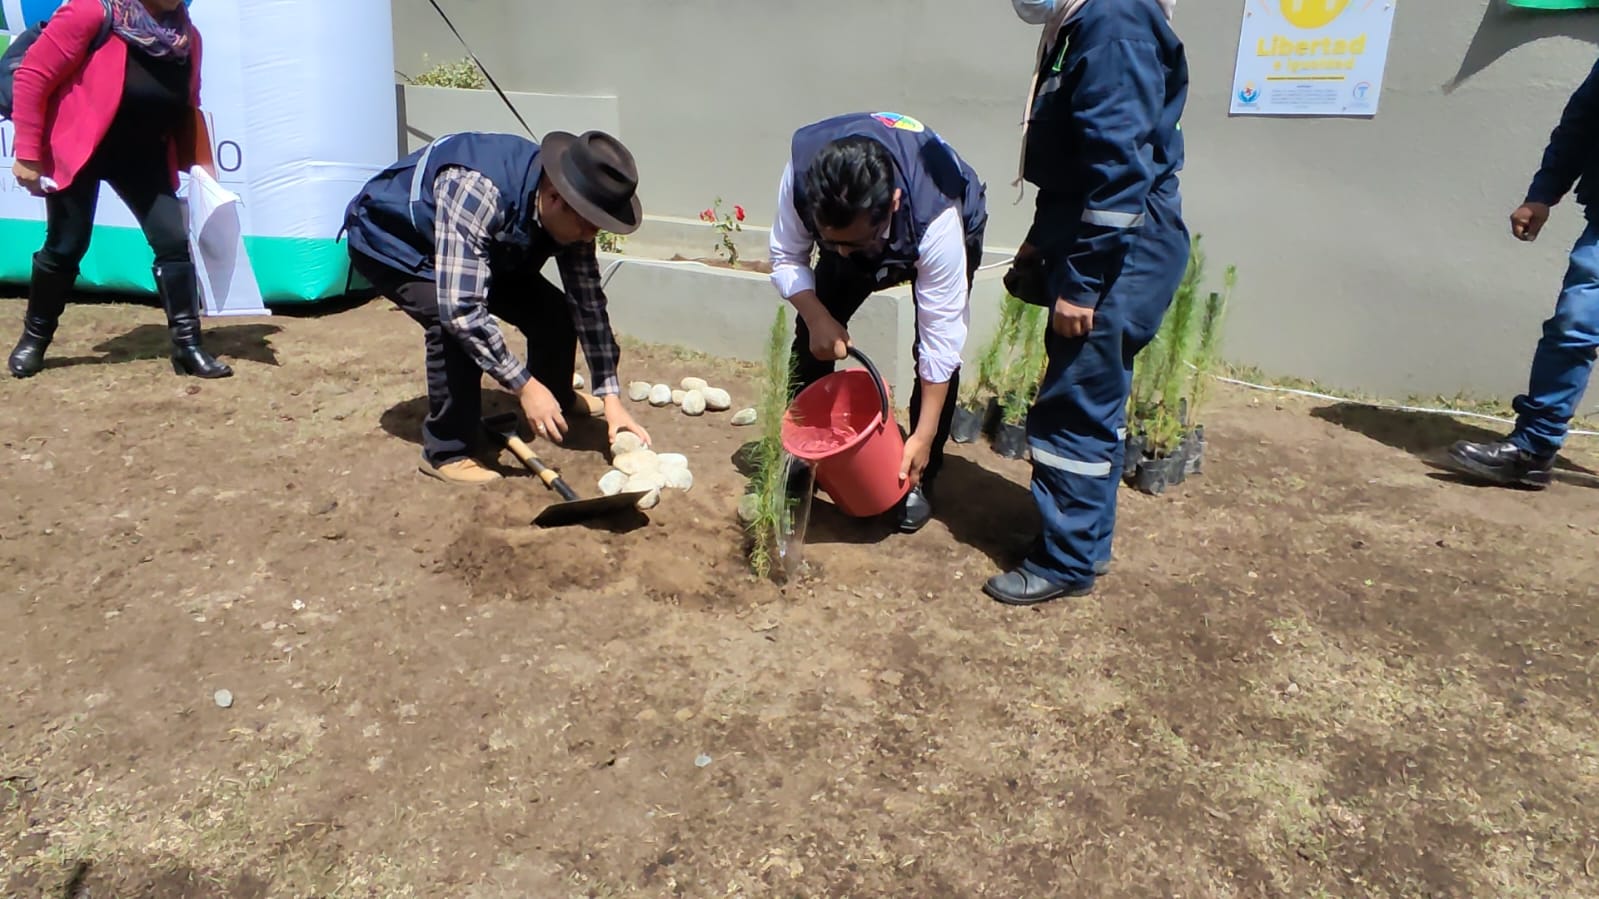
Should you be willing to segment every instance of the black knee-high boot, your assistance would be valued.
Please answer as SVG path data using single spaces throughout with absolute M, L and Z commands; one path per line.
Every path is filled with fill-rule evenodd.
M 25 315 L 23 333 L 8 360 L 8 367 L 13 377 L 24 378 L 34 375 L 42 368 L 45 353 L 52 340 L 72 287 L 77 277 L 76 272 L 57 273 L 45 270 L 35 261 L 31 275 L 29 298 Z
M 173 346 L 171 359 L 174 372 L 181 375 L 186 374 L 204 378 L 224 378 L 233 375 L 232 369 L 209 354 L 200 345 L 200 302 L 199 287 L 195 266 L 191 262 L 157 264 L 154 269 L 156 283 L 166 311 Z

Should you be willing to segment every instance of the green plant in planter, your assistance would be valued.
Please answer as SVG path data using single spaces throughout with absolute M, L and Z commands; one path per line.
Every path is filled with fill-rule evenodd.
M 1207 396 L 1212 375 L 1219 363 L 1219 340 L 1221 325 L 1237 279 L 1236 266 L 1228 266 L 1224 273 L 1223 291 L 1219 293 L 1213 292 L 1208 297 L 1199 328 L 1199 346 L 1193 366 L 1193 379 L 1187 411 L 1190 419 L 1196 421 L 1198 412 Z
M 1142 438 L 1146 454 L 1160 459 L 1176 451 L 1195 423 L 1198 409 L 1208 390 L 1207 377 L 1217 363 L 1220 331 L 1228 299 L 1236 282 L 1236 266 L 1226 269 L 1223 293 L 1212 293 L 1201 301 L 1206 261 L 1199 235 L 1194 236 L 1187 268 L 1154 340 L 1136 357 L 1128 411 L 1130 432 Z
M 1026 306 L 1020 316 L 1017 328 L 1020 344 L 1019 355 L 1007 370 L 1006 386 L 1002 401 L 1002 421 L 1008 425 L 1019 425 L 1024 422 L 1039 389 L 1047 359 L 1045 344 L 1045 330 L 1048 326 L 1047 311 L 1041 306 L 1022 304 Z
M 486 77 L 473 60 L 467 58 L 450 62 L 440 63 L 432 66 L 413 78 L 406 79 L 410 85 L 476 90 L 486 89 L 488 85 Z M 428 58 L 424 55 L 424 63 Z
M 622 247 L 626 240 L 625 236 L 612 233 L 601 229 L 596 236 L 596 248 L 602 252 L 613 253 L 623 253 Z
M 786 530 L 787 520 L 792 511 L 793 501 L 785 502 L 787 471 L 786 457 L 781 438 L 782 421 L 789 404 L 789 393 L 796 373 L 791 357 L 786 306 L 780 306 L 770 331 L 765 357 L 763 384 L 757 407 L 762 430 L 754 455 L 753 492 L 756 498 L 755 513 L 747 527 L 751 542 L 749 559 L 753 572 L 762 579 L 771 575 L 774 554 Z

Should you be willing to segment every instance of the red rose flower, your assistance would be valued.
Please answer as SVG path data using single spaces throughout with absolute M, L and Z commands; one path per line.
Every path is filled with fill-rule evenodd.
M 711 209 L 707 208 L 700 213 L 701 220 L 707 222 L 714 222 L 715 217 L 713 212 Z
M 740 222 L 745 221 L 745 211 L 743 207 L 739 205 L 735 205 L 734 210 L 736 219 Z

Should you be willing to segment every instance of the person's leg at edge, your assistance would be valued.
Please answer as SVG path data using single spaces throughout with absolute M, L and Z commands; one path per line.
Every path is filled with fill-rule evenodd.
M 31 377 L 42 369 L 45 353 L 52 341 L 78 273 L 79 264 L 89 248 L 98 197 L 99 179 L 87 169 L 65 190 L 50 194 L 45 199 L 47 217 L 45 242 L 33 258 L 29 294 L 22 335 L 9 357 L 8 368 L 15 378 Z
M 943 468 L 944 456 L 951 434 L 954 414 L 959 402 L 960 372 L 958 367 L 949 379 L 946 399 L 921 483 L 908 494 L 899 511 L 899 527 L 902 532 L 913 533 L 925 526 L 932 518 L 936 479 Z M 967 237 L 967 286 L 969 292 L 981 262 L 983 234 L 980 230 Z M 910 399 L 909 423 L 911 431 L 915 431 L 921 418 L 921 383 L 919 377 L 915 382 Z M 918 315 L 916 344 L 913 348 L 913 357 L 919 364 L 920 320 Z
M 489 292 L 489 306 L 492 314 L 521 331 L 527 340 L 526 360 L 533 377 L 549 389 L 566 415 L 592 416 L 602 410 L 597 401 L 590 403 L 573 388 L 573 380 L 577 356 L 577 338 L 570 305 L 564 291 L 538 273 L 529 276 L 496 279 Z
M 428 410 L 422 424 L 422 472 L 452 484 L 475 485 L 499 479 L 499 474 L 470 456 L 479 443 L 481 422 L 481 371 L 466 352 L 445 334 L 438 316 L 436 282 L 391 269 L 356 253 L 351 254 L 352 264 L 372 285 L 416 322 L 423 329 Z
M 1485 443 L 1459 442 L 1449 450 L 1456 468 L 1496 483 L 1541 489 L 1549 484 L 1556 458 L 1583 397 L 1599 350 L 1599 225 L 1590 224 L 1575 244 L 1554 313 L 1545 323 L 1532 362 L 1527 392 L 1515 398 L 1512 405 L 1518 416 L 1514 430 L 1505 440 Z
M 1122 322 L 1121 391 L 1110 426 L 1116 438 L 1112 460 L 1112 477 L 1106 482 L 1101 530 L 1093 556 L 1095 576 L 1104 575 L 1110 569 L 1120 487 L 1126 463 L 1126 417 L 1135 357 L 1152 341 L 1183 279 L 1191 249 L 1190 232 L 1182 221 L 1179 201 L 1162 190 L 1151 199 L 1147 222 L 1127 254 L 1120 273 L 1105 301 L 1116 309 Z
M 153 275 L 167 318 L 172 346 L 171 361 L 175 373 L 207 378 L 224 378 L 233 375 L 232 368 L 216 359 L 201 346 L 201 293 L 197 272 L 192 260 L 181 206 L 174 192 L 163 160 L 158 163 L 153 159 L 142 165 L 127 161 L 108 181 L 135 216 L 155 256 Z

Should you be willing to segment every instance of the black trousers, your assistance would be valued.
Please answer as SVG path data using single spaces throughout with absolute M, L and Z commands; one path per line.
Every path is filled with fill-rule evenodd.
M 815 269 L 816 292 L 819 301 L 836 320 L 847 327 L 851 318 L 872 293 L 905 282 L 903 277 L 890 276 L 880 282 L 875 273 L 862 271 L 837 253 L 822 250 Z M 810 350 L 808 326 L 801 317 L 797 323 L 792 351 L 796 361 L 796 382 L 790 397 L 836 369 L 836 362 L 817 359 Z M 953 417 L 957 404 L 960 371 L 957 367 L 948 383 L 948 392 L 923 478 L 924 485 L 931 484 L 942 468 L 944 452 L 951 433 Z M 969 290 L 981 261 L 983 236 L 980 232 L 967 238 L 967 277 Z M 921 415 L 922 383 L 918 378 L 911 394 L 909 409 L 911 431 L 917 428 Z M 918 360 L 922 324 L 918 313 L 916 344 L 912 351 Z
M 134 150 L 115 148 L 106 140 L 67 189 L 46 196 L 47 228 L 44 246 L 34 257 L 37 267 L 51 274 L 76 275 L 90 244 L 101 182 L 109 184 L 135 216 L 155 256 L 156 265 L 190 262 L 190 253 L 182 210 L 171 184 L 171 176 L 164 143 Z
M 428 412 L 423 424 L 423 454 L 428 463 L 437 465 L 469 455 L 479 444 L 481 419 L 481 381 L 484 373 L 464 347 L 444 331 L 439 317 L 436 284 L 432 279 L 398 271 L 355 252 L 351 254 L 353 267 L 424 329 Z M 516 273 L 494 272 L 488 298 L 489 311 L 506 324 L 514 325 L 527 339 L 527 360 L 532 376 L 549 389 L 562 408 L 570 408 L 577 398 L 572 383 L 577 348 L 576 333 L 565 293 L 536 271 Z

